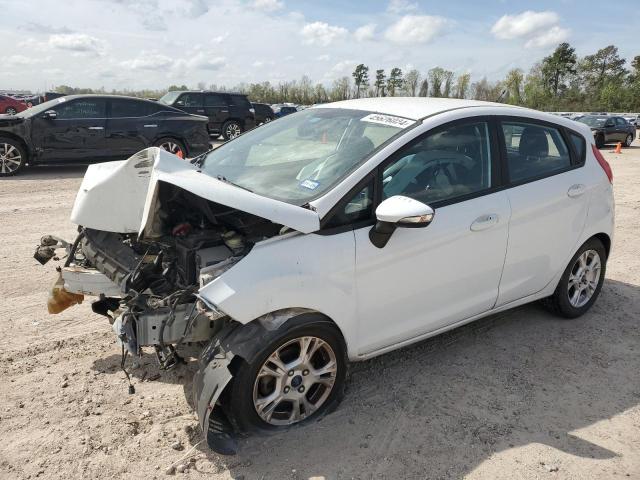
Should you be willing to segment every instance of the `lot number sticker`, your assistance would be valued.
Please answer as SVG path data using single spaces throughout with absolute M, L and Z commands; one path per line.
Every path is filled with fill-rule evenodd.
M 386 125 L 401 128 L 405 128 L 415 123 L 415 121 L 400 117 L 382 114 L 373 113 L 375 114 L 370 114 L 362 118 L 361 121 Z

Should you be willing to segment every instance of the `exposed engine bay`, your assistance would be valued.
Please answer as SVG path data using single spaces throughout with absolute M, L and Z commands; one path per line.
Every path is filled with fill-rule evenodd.
M 99 299 L 92 304 L 92 310 L 109 318 L 127 353 L 139 355 L 143 346 L 154 346 L 161 368 L 170 368 L 180 361 L 176 349 L 181 343 L 207 341 L 229 321 L 225 314 L 198 297 L 198 290 L 230 268 L 247 254 L 256 242 L 284 233 L 287 228 L 257 216 L 209 201 L 173 185 L 160 182 L 158 195 L 160 207 L 152 223 L 152 234 L 139 238 L 138 234 L 115 233 L 79 227 L 79 236 L 73 245 L 54 244 L 50 237 L 45 237 L 35 256 L 42 263 L 59 246 L 68 248 L 68 256 L 61 272 L 66 292 L 76 295 L 100 294 Z M 68 306 L 56 304 L 54 299 L 49 312 L 56 313 L 78 301 L 72 301 Z

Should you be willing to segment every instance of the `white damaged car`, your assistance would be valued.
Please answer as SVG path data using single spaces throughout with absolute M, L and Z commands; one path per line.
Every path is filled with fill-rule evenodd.
M 142 347 L 154 347 L 163 369 L 178 365 L 184 344 L 201 345 L 199 368 L 194 380 L 194 404 L 209 446 L 220 453 L 234 453 L 236 433 L 280 429 L 317 418 L 337 405 L 343 392 L 348 361 L 363 360 L 412 343 L 498 311 L 542 299 L 556 313 L 569 319 L 584 314 L 599 296 L 611 247 L 614 218 L 611 169 L 594 145 L 589 127 L 556 116 L 504 105 L 462 100 L 411 98 L 371 98 L 316 106 L 267 124 L 189 162 L 153 147 L 126 160 L 89 166 L 70 218 L 79 228 L 78 238 L 71 244 L 50 236 L 44 237 L 34 256 L 44 264 L 63 246 L 68 253 L 50 297 L 49 310 L 54 313 L 82 300 L 84 295 L 96 296 L 92 310 L 108 317 L 122 345 L 123 354 L 141 355 Z

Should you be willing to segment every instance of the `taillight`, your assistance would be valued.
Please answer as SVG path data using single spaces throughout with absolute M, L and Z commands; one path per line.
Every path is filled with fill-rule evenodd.
M 593 144 L 592 145 L 593 154 L 609 179 L 610 183 L 613 183 L 613 173 L 610 165 L 605 159 L 598 148 Z

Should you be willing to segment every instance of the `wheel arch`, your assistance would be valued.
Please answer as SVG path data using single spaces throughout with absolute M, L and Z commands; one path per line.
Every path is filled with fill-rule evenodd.
M 182 136 L 177 134 L 174 132 L 168 132 L 156 135 L 152 142 L 153 147 L 157 143 L 162 139 L 166 138 L 176 140 L 180 142 L 184 147 L 188 156 L 189 152 L 189 148 L 186 141 Z
M 20 143 L 25 150 L 27 156 L 26 163 L 30 163 L 32 160 L 32 150 L 29 145 L 25 140 L 25 139 L 13 133 L 9 132 L 0 132 L 0 138 L 7 138 L 11 139 Z
M 610 254 L 611 248 L 611 239 L 609 235 L 603 232 L 601 232 L 594 235 L 585 241 L 588 241 L 594 238 L 598 239 L 603 245 L 605 249 L 607 259 L 608 259 Z

